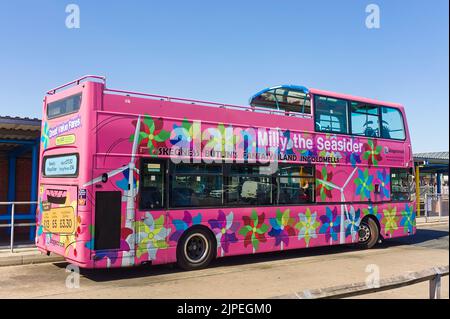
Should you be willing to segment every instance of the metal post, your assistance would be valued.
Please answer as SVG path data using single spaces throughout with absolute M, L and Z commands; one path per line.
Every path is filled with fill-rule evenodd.
M 416 162 L 416 170 L 415 174 L 416 184 L 416 196 L 417 216 L 420 217 L 420 175 L 419 177 L 420 171 L 419 166 Z
M 425 191 L 424 198 L 424 210 L 425 222 L 427 222 L 428 214 L 428 195 Z
M 438 197 L 438 205 L 439 209 L 438 214 L 438 219 L 439 223 L 441 221 L 442 211 L 442 196 L 439 192 Z
M 441 193 L 442 185 L 442 175 L 439 171 L 437 174 L 436 184 L 437 186 L 436 192 L 439 194 Z
M 441 281 L 441 276 L 440 274 L 436 274 L 436 276 L 432 279 L 430 281 L 429 289 L 429 293 L 430 299 L 440 299 Z
M 15 207 L 15 203 L 12 203 L 11 213 L 11 225 L 10 242 L 10 250 L 12 254 L 14 252 L 13 247 L 14 249 L 14 219 Z
M 30 201 L 33 202 L 37 201 L 37 186 L 38 180 L 37 182 L 38 176 L 37 178 L 38 172 L 38 160 L 39 162 L 38 155 L 38 142 L 36 142 L 36 144 L 32 146 L 32 165 L 31 182 Z M 30 207 L 30 215 L 36 216 L 36 204 L 31 204 Z M 30 240 L 34 239 L 35 235 L 35 227 L 31 226 L 30 229 L 30 233 L 29 238 Z
M 9 155 L 9 159 L 8 180 L 8 188 L 7 199 L 10 203 L 11 202 L 15 201 L 16 191 L 16 180 L 15 182 L 16 174 L 16 156 L 12 155 Z M 11 209 L 8 209 L 8 212 L 11 213 Z

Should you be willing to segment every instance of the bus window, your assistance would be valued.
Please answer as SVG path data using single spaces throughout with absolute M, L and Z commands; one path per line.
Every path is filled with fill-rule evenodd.
M 165 184 L 164 179 L 165 173 L 164 162 L 156 162 L 149 160 L 142 160 L 140 175 L 140 209 L 144 210 L 147 209 L 160 209 L 164 207 L 164 196 Z
M 244 165 L 236 164 L 229 167 L 226 179 L 225 192 L 225 199 L 227 204 L 234 205 L 253 205 L 257 206 L 264 205 L 270 205 L 274 203 L 273 196 L 274 186 L 272 180 L 272 176 L 270 173 L 270 169 L 268 166 L 248 165 Z
M 315 123 L 316 131 L 321 132 L 337 133 L 348 134 L 347 115 L 347 101 L 339 99 L 332 98 L 320 96 L 316 96 L 314 101 L 315 109 Z
M 403 140 L 405 139 L 405 132 L 402 115 L 398 109 L 387 107 L 381 107 L 382 124 L 381 131 L 381 137 L 384 138 Z
M 78 111 L 81 105 L 81 98 L 82 94 L 80 93 L 60 100 L 58 101 L 52 102 L 47 105 L 47 115 L 48 119 L 51 119 L 63 116 L 69 114 L 74 113 Z
M 314 184 L 313 167 L 311 166 L 288 165 L 279 168 L 277 177 L 278 193 L 278 204 L 289 204 L 312 203 L 314 200 Z
M 254 107 L 259 107 L 286 111 L 286 115 L 296 115 L 294 113 L 311 114 L 311 104 L 310 97 L 306 89 L 302 87 L 286 86 L 279 86 L 264 91 L 251 98 L 250 105 Z
M 410 169 L 393 168 L 391 171 L 391 201 L 408 201 L 410 200 L 412 180 L 413 176 L 410 173 Z
M 170 187 L 171 191 L 170 202 L 170 206 L 174 208 L 181 207 L 209 207 L 222 205 L 222 183 L 222 167 L 217 165 L 197 164 L 177 164 L 179 165 L 174 165 L 171 174 L 171 182 Z
M 351 102 L 351 124 L 352 134 L 364 136 L 369 137 L 379 137 L 380 135 L 379 110 L 378 106 L 357 102 Z

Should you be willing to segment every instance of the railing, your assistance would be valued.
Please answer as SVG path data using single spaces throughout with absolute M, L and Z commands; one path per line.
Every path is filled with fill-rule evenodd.
M 105 92 L 108 92 L 112 94 L 121 95 L 131 97 L 138 97 L 169 102 L 175 102 L 194 105 L 199 105 L 204 106 L 247 111 L 263 113 L 270 114 L 283 115 L 304 118 L 312 118 L 312 115 L 308 113 L 294 112 L 285 110 L 251 106 L 245 106 L 232 104 L 228 104 L 199 100 L 166 96 L 161 95 L 151 94 L 140 92 L 120 90 L 116 89 L 105 88 Z
M 213 102 L 191 99 L 181 98 L 151 94 L 141 92 L 129 91 L 106 88 L 106 76 L 86 75 L 77 79 L 59 86 L 48 91 L 47 94 L 52 95 L 62 89 L 70 86 L 79 84 L 90 79 L 99 80 L 105 84 L 105 92 L 132 97 L 139 97 L 170 102 L 176 102 L 188 104 L 208 106 L 229 109 L 233 109 L 263 113 L 283 115 L 302 118 L 312 118 L 312 114 L 308 113 L 295 112 L 277 109 L 249 106 L 245 106 Z
M 430 217 L 438 217 L 438 221 L 441 221 L 443 215 L 448 216 L 449 210 L 448 203 L 449 203 L 448 199 L 448 194 L 430 193 L 432 194 L 426 193 L 424 195 L 424 215 L 426 223 Z
M 89 79 L 94 79 L 99 80 L 106 84 L 106 77 L 102 76 L 92 75 L 86 75 L 77 79 L 52 89 L 47 92 L 48 95 L 52 95 L 56 93 L 59 90 L 66 87 L 73 85 L 77 85 L 84 81 L 88 80 Z
M 11 205 L 11 219 L 10 217 L 11 222 L 8 224 L 0 224 L 0 228 L 4 228 L 7 227 L 11 228 L 10 237 L 10 250 L 12 254 L 14 251 L 14 228 L 17 227 L 34 226 L 37 224 L 35 223 L 15 223 L 15 206 L 18 205 L 24 205 L 37 204 L 37 202 L 0 202 L 0 206 L 5 205 Z
M 434 267 L 418 272 L 412 272 L 407 274 L 386 279 L 381 279 L 377 285 L 373 284 L 369 285 L 365 282 L 356 283 L 354 284 L 302 291 L 291 295 L 276 297 L 276 299 L 332 299 L 354 297 L 408 286 L 427 281 L 429 281 L 429 299 L 441 299 L 441 277 L 449 275 L 449 265 L 446 266 Z

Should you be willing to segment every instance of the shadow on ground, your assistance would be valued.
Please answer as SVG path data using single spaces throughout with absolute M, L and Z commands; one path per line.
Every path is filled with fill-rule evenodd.
M 234 256 L 217 259 L 210 264 L 209 268 L 214 268 L 226 266 L 246 265 L 281 260 L 287 260 L 296 258 L 320 256 L 325 254 L 332 255 L 344 253 L 358 249 L 355 245 L 339 245 L 341 246 L 320 247 L 305 249 L 300 249 L 256 254 L 254 255 Z M 183 271 L 173 264 L 167 265 L 142 265 L 130 268 L 98 269 L 81 269 L 81 275 L 92 281 L 102 282 L 129 279 L 178 273 Z M 405 245 L 421 245 L 426 242 L 443 239 L 449 235 L 448 230 L 418 229 L 416 235 L 412 236 L 387 240 L 378 245 L 373 249 L 386 249 L 390 247 Z M 54 263 L 56 267 L 64 268 L 68 265 L 65 261 L 61 263 Z M 446 245 L 448 250 L 448 238 Z

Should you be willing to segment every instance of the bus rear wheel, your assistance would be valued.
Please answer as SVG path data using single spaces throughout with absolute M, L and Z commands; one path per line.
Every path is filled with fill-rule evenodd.
M 378 241 L 379 237 L 379 228 L 376 222 L 371 218 L 367 218 L 363 220 L 362 220 L 359 226 L 358 233 L 358 246 L 363 249 L 369 249 L 375 246 Z
M 189 270 L 200 269 L 208 266 L 211 261 L 214 257 L 215 246 L 211 234 L 206 230 L 202 228 L 196 228 L 187 231 L 181 238 L 177 246 L 177 263 L 179 267 L 185 270 Z

